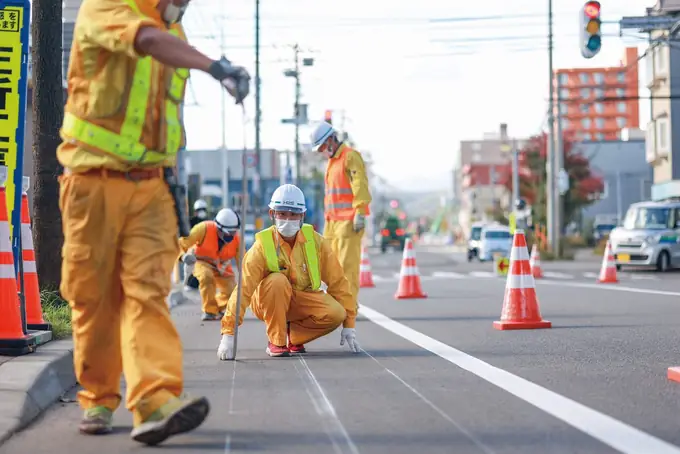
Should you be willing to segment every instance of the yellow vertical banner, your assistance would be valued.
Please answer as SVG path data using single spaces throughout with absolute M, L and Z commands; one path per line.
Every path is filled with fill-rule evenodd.
M 22 95 L 20 91 L 20 84 L 22 65 L 22 30 L 24 26 L 24 8 L 18 6 L 4 5 L 0 11 L 0 166 L 8 167 L 8 177 L 5 184 L 7 209 L 11 236 L 13 228 L 12 217 L 17 189 L 16 185 L 15 172 L 17 165 L 18 148 L 17 139 L 19 133 L 23 136 L 24 125 L 22 124 L 21 111 Z

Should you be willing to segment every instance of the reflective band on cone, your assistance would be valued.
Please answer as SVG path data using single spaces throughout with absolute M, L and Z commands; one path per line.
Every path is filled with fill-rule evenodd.
M 409 237 L 406 241 L 403 256 L 398 289 L 395 295 L 395 299 L 427 298 L 427 295 L 422 291 L 420 277 L 416 262 L 415 252 L 413 248 L 412 240 Z
M 371 288 L 375 287 L 373 279 L 371 267 L 366 246 L 364 245 L 362 248 L 360 267 L 359 286 L 361 288 Z
M 501 316 L 499 321 L 493 322 L 493 328 L 500 330 L 511 330 L 528 329 L 551 328 L 551 322 L 543 320 L 540 313 L 539 304 L 529 261 L 529 255 L 523 230 L 516 230 L 514 236 L 510 259 L 510 267 L 507 280 Z
M 608 240 L 606 245 L 605 252 L 603 256 L 601 271 L 598 280 L 599 283 L 617 283 L 619 282 L 617 277 L 616 264 L 611 247 L 610 241 Z
M 536 244 L 535 243 L 532 247 L 530 262 L 530 266 L 532 273 L 533 278 L 542 278 L 543 276 L 540 260 L 540 258 Z

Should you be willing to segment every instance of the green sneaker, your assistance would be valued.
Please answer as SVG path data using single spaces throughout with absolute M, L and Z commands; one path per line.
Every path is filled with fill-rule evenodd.
M 112 424 L 113 412 L 109 409 L 103 406 L 97 406 L 92 408 L 85 410 L 84 414 L 79 426 L 79 431 L 84 434 L 95 435 L 107 434 L 112 432 Z
M 172 399 L 161 407 L 155 412 L 145 421 L 137 427 L 132 430 L 131 437 L 135 441 L 149 445 L 156 445 L 162 442 L 171 436 L 191 431 L 200 426 L 206 418 L 210 410 L 210 406 L 208 400 L 204 397 L 195 398 L 185 397 Z

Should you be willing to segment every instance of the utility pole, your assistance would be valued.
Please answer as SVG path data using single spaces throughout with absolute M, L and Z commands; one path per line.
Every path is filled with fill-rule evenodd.
M 221 175 L 222 197 L 222 207 L 230 206 L 229 195 L 229 174 L 228 153 L 226 145 L 226 91 L 222 88 L 221 91 L 221 135 L 222 133 L 220 155 L 221 153 Z M 220 51 L 223 56 L 225 52 L 224 29 L 224 23 L 222 23 L 220 27 Z M 221 2 L 221 21 L 224 21 L 224 2 Z M 241 208 L 245 211 L 245 206 Z M 245 155 L 243 160 L 245 163 Z M 246 152 L 244 149 L 244 155 Z
M 258 209 L 262 209 L 265 205 L 264 190 L 264 185 L 261 184 L 261 129 L 261 92 L 260 69 L 260 0 L 255 0 L 255 105 L 255 143 L 256 165 L 257 173 L 260 177 L 260 181 L 258 193 L 255 201 L 258 205 Z M 256 222 L 257 231 L 265 226 L 257 226 L 259 217 L 262 213 L 258 211 Z
M 561 107 L 562 98 L 560 92 L 562 86 L 558 77 L 556 84 L 557 98 L 557 135 L 555 145 L 555 155 L 554 160 L 555 166 L 553 174 L 555 180 L 559 181 L 561 184 L 555 184 L 554 192 L 556 201 L 554 207 L 555 225 L 554 223 L 555 241 L 558 246 L 561 242 L 563 218 L 563 210 L 562 181 L 564 162 L 564 145 L 562 128 Z
M 300 164 L 301 158 L 299 136 L 300 102 L 301 89 L 300 84 L 299 59 L 299 45 L 296 43 L 294 47 L 295 69 L 295 102 L 294 107 L 295 129 L 295 149 L 296 171 L 295 184 L 299 187 L 301 178 L 300 169 Z
M 549 137 L 547 141 L 546 174 L 547 206 L 546 221 L 547 219 L 548 240 L 551 246 L 553 254 L 557 256 L 559 252 L 558 238 L 556 234 L 555 217 L 554 213 L 555 207 L 555 149 L 554 98 L 553 53 L 553 0 L 548 0 L 548 48 L 549 82 L 549 106 L 548 111 Z

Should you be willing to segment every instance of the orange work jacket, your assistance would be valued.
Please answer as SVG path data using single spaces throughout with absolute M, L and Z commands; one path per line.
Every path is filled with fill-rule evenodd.
M 234 239 L 229 243 L 224 244 L 222 248 L 218 252 L 218 235 L 217 226 L 214 221 L 208 221 L 206 227 L 206 233 L 202 243 L 195 247 L 195 255 L 197 260 L 208 263 L 222 275 L 233 275 L 233 270 L 230 261 L 236 257 L 238 253 L 240 240 L 238 234 L 234 236 Z
M 337 152 L 338 154 L 330 159 L 327 167 L 325 179 L 325 196 L 324 200 L 325 210 L 325 219 L 333 221 L 342 221 L 353 220 L 356 211 L 353 207 L 354 197 L 346 163 L 347 157 L 351 151 L 356 151 L 343 144 Z M 365 215 L 370 215 L 370 211 L 367 205 Z

